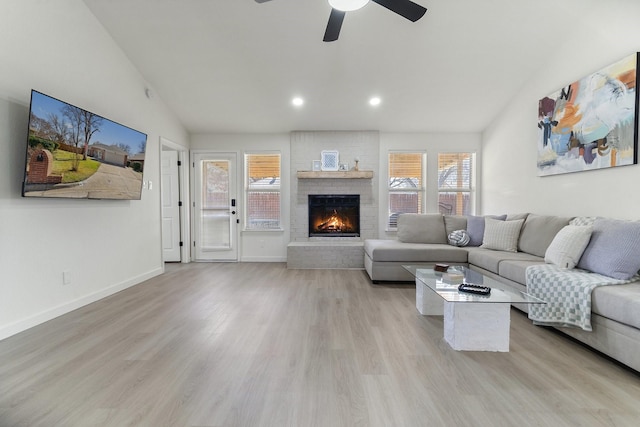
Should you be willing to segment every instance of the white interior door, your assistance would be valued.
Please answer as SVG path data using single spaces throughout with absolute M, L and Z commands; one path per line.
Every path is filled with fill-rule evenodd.
M 162 217 L 162 228 L 163 260 L 166 262 L 181 262 L 180 204 L 178 156 L 178 151 L 169 151 L 163 150 L 161 157 L 161 167 L 162 181 L 161 189 Z
M 237 168 L 237 159 L 235 153 L 196 153 L 192 164 L 194 168 L 194 235 L 195 259 L 201 261 L 237 261 L 238 257 L 237 238 L 237 231 L 238 205 L 237 201 L 235 176 Z

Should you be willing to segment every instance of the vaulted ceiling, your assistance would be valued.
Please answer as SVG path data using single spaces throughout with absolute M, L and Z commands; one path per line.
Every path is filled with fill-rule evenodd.
M 260 4 L 252 0 L 83 0 L 146 79 L 149 88 L 173 110 L 191 133 L 260 132 L 286 132 L 294 130 L 378 130 L 392 132 L 479 132 L 492 122 L 512 97 L 532 75 L 543 68 L 549 51 L 560 45 L 575 26 L 588 26 L 598 0 L 414 0 L 429 10 L 423 18 L 413 23 L 372 2 L 359 11 L 347 12 L 338 41 L 326 43 L 322 40 L 331 8 L 326 0 L 274 0 Z M 303 107 L 294 107 L 290 101 L 295 95 L 305 99 Z M 373 108 L 368 102 L 371 96 L 379 96 L 382 104 Z

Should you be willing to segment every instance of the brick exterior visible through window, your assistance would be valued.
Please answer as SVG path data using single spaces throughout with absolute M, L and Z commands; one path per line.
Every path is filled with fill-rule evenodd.
M 280 191 L 281 173 L 281 154 L 264 153 L 266 154 L 245 154 L 245 230 L 257 230 L 280 229 L 281 197 Z
M 425 153 L 415 152 L 389 152 L 388 183 L 389 194 L 388 205 L 389 209 L 388 214 L 388 229 L 397 229 L 397 217 L 402 213 L 424 213 L 424 197 Z

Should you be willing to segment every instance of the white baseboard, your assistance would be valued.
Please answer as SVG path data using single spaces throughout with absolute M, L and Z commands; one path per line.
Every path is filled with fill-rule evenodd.
M 0 327 L 0 340 L 4 339 L 21 332 L 65 314 L 109 296 L 163 273 L 163 266 L 129 279 L 96 292 L 68 302 L 46 310 L 42 312 L 17 321 L 4 326 Z
M 240 261 L 241 262 L 287 262 L 287 258 L 285 257 L 242 257 Z

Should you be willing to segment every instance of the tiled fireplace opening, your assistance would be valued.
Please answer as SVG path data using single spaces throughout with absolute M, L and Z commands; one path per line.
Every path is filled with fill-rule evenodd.
M 308 194 L 309 232 L 309 237 L 360 237 L 360 195 L 320 195 Z

